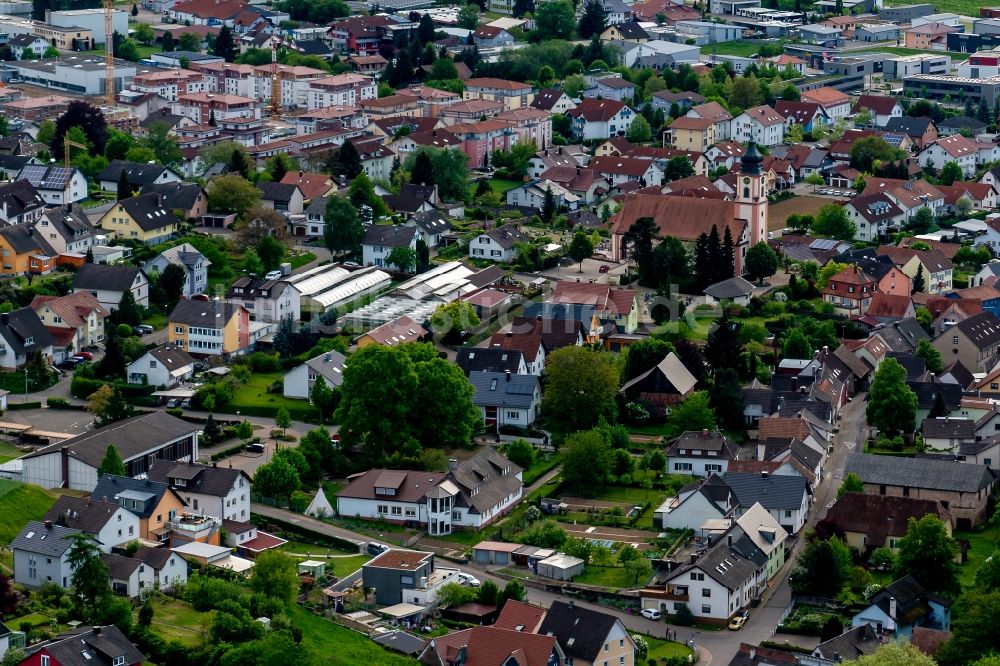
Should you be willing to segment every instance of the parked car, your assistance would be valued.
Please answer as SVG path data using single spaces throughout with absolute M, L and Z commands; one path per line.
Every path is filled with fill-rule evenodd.
M 78 357 L 83 359 L 89 361 L 93 360 L 93 353 L 86 351 L 81 351 L 74 354 L 74 357 Z
M 601 265 L 599 268 L 599 273 L 604 274 L 604 273 L 608 273 L 610 270 L 610 266 L 608 265 Z
M 264 275 L 265 280 L 277 280 L 284 276 L 283 275 L 282 271 L 278 270 L 272 270 Z
M 652 620 L 657 621 L 661 619 L 661 612 L 657 609 L 653 609 L 645 608 L 641 610 L 641 615 L 646 618 Z
M 209 301 L 212 299 L 209 295 L 202 293 L 198 293 L 191 296 L 191 300 L 204 301 Z
M 191 405 L 191 400 L 189 399 L 185 399 L 180 402 L 180 407 L 186 409 L 190 409 Z
M 180 401 L 176 398 L 172 398 L 167 401 L 166 406 L 169 408 L 175 408 L 179 406 Z
M 257 453 L 261 454 L 264 453 L 265 449 L 264 445 L 261 443 L 254 443 L 247 445 L 245 449 L 247 453 Z
M 480 587 L 481 581 L 477 578 L 469 574 L 462 572 L 458 572 L 457 576 L 461 584 L 466 585 L 472 587 Z
M 373 542 L 369 542 L 366 549 L 368 554 L 374 556 L 376 556 L 390 549 L 388 546 L 383 544 Z
M 154 332 L 153 326 L 142 324 L 133 327 L 133 333 L 140 336 L 150 334 Z
M 749 611 L 744 611 L 733 618 L 729 623 L 728 628 L 729 630 L 738 631 L 744 626 L 748 619 L 749 615 Z
M 56 365 L 56 367 L 62 370 L 73 370 L 84 361 L 75 358 L 71 358 L 63 361 Z

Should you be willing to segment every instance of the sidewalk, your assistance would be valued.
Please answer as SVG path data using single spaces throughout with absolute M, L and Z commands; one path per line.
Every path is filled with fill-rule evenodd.
M 337 527 L 313 518 L 263 504 L 253 503 L 250 511 L 259 515 L 294 524 L 310 530 L 319 534 L 343 539 L 355 543 L 360 546 L 370 541 L 369 537 L 341 528 Z

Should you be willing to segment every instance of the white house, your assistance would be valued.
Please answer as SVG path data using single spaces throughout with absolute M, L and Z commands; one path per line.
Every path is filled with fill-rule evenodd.
M 28 180 L 49 205 L 62 205 L 84 200 L 88 197 L 87 180 L 83 173 L 78 169 L 71 167 L 63 167 L 40 165 L 27 165 L 18 174 L 17 180 Z
M 181 295 L 185 298 L 189 298 L 193 295 L 204 292 L 208 285 L 208 267 L 212 264 L 195 247 L 187 243 L 182 244 L 165 250 L 148 262 L 142 269 L 147 275 L 162 274 L 168 265 L 177 265 L 184 271 L 185 279 Z
M 73 570 L 68 561 L 68 553 L 74 541 L 71 536 L 81 534 L 79 530 L 58 525 L 50 521 L 29 521 L 11 543 L 10 548 L 13 555 L 14 573 L 14 582 L 36 589 L 49 582 L 64 588 L 70 588 Z
M 959 134 L 946 137 L 942 137 L 919 152 L 917 159 L 921 167 L 926 168 L 930 165 L 939 171 L 949 162 L 955 162 L 961 167 L 963 175 L 967 177 L 972 177 L 976 173 L 978 154 L 978 147 L 975 142 Z
M 592 170 L 605 179 L 613 186 L 618 186 L 627 182 L 636 182 L 645 188 L 662 184 L 663 178 L 663 173 L 655 160 L 624 156 L 603 156 L 594 158 L 591 162 L 590 166 Z
M 486 426 L 499 428 L 506 425 L 527 427 L 533 424 L 538 415 L 541 402 L 541 390 L 538 377 L 533 375 L 496 372 L 473 372 L 468 377 L 474 388 L 473 402 L 480 410 Z
M 768 558 L 767 571 L 767 576 L 770 580 L 778 573 L 785 562 L 785 542 L 788 538 L 788 534 L 769 512 L 765 507 L 758 503 L 746 510 L 736 521 L 734 532 L 740 531 L 749 538 Z M 734 534 L 734 539 L 739 538 Z
M 242 523 L 250 522 L 250 491 L 251 479 L 243 470 L 205 465 L 189 462 L 175 462 L 167 460 L 157 460 L 148 469 L 148 479 L 169 484 L 184 500 L 193 512 L 221 520 L 230 520 Z
M 314 385 L 316 381 L 324 381 L 329 388 L 339 387 L 343 381 L 343 371 L 346 357 L 338 351 L 330 351 L 319 355 L 297 366 L 284 375 L 283 382 L 283 393 L 286 398 L 309 399 Z
M 419 471 L 373 469 L 358 476 L 337 493 L 339 514 L 402 523 L 425 525 L 430 535 L 450 534 L 455 528 L 478 529 L 505 515 L 521 500 L 523 491 L 522 470 L 492 448 L 486 446 L 471 458 L 459 464 L 456 460 L 449 460 L 449 472 L 441 473 Z
M 729 461 L 738 459 L 739 446 L 719 431 L 702 430 L 685 432 L 667 445 L 667 473 L 684 474 L 692 476 L 705 477 L 711 474 L 726 474 Z
M 41 58 L 50 45 L 46 40 L 34 34 L 24 33 L 13 37 L 5 43 L 11 49 L 15 60 L 32 60 Z
M 139 596 L 144 589 L 153 589 L 155 581 L 154 570 L 138 559 L 116 554 L 102 554 L 101 559 L 107 569 L 112 591 L 123 596 L 134 599 Z
M 737 515 L 741 515 L 759 502 L 789 534 L 795 534 L 805 525 L 811 498 L 811 490 L 805 477 L 801 476 L 767 474 L 767 473 L 732 472 L 725 475 L 725 482 L 733 491 L 736 496 L 738 504 Z
M 129 383 L 171 387 L 183 381 L 190 380 L 194 373 L 194 359 L 181 347 L 167 343 L 148 351 L 128 365 L 126 376 Z
M 0 370 L 11 372 L 24 365 L 36 350 L 40 351 L 44 359 L 51 360 L 53 353 L 53 337 L 35 311 L 30 306 L 7 313 L 0 313 L 0 340 L 4 346 L 0 350 Z
M 251 320 L 259 322 L 278 322 L 288 317 L 295 321 L 301 320 L 301 294 L 298 289 L 285 279 L 271 280 L 255 277 L 247 276 L 236 279 L 226 297 L 226 301 L 235 305 L 241 305 L 248 310 Z
M 856 114 L 863 110 L 868 110 L 872 118 L 872 123 L 875 127 L 884 128 L 892 118 L 902 118 L 904 114 L 903 109 L 896 97 L 876 95 L 861 95 L 855 103 L 853 107 L 853 113 Z
M 726 518 L 731 515 L 735 507 L 736 500 L 731 491 L 720 477 L 713 474 L 700 481 L 694 482 L 681 488 L 675 497 L 668 498 L 663 504 L 654 511 L 654 524 L 661 529 L 688 529 L 697 530 L 709 520 Z
M 835 88 L 827 87 L 822 87 L 817 89 L 801 92 L 801 101 L 815 103 L 820 106 L 831 123 L 835 123 L 839 120 L 847 118 L 851 115 L 851 101 L 849 96 Z
M 882 193 L 856 197 L 843 206 L 849 218 L 856 225 L 855 239 L 867 242 L 877 242 L 886 236 L 890 231 L 901 228 L 905 223 L 905 212 L 898 207 L 889 197 Z
M 396 247 L 405 247 L 415 251 L 418 236 L 416 228 L 399 225 L 386 225 L 372 224 L 366 231 L 362 243 L 363 265 L 368 266 L 387 267 L 391 265 L 387 258 Z M 395 267 L 404 272 L 409 272 L 413 267 Z
M 139 516 L 120 505 L 112 499 L 65 496 L 60 497 L 44 516 L 44 521 L 50 521 L 62 526 L 72 528 L 93 536 L 102 552 L 107 553 L 111 552 L 112 548 L 141 538 Z
M 984 245 L 990 249 L 994 256 L 1000 256 L 1000 217 L 992 219 L 987 219 L 985 223 L 986 228 L 984 233 L 977 235 L 973 242 L 974 247 L 979 247 Z
M 734 140 L 744 142 L 754 141 L 760 145 L 774 146 L 784 142 L 785 118 L 767 104 L 748 109 L 732 120 L 732 128 L 731 135 Z
M 506 192 L 506 198 L 509 205 L 542 210 L 548 192 L 551 192 L 556 209 L 577 210 L 580 204 L 580 197 L 559 185 L 548 180 L 541 180 L 525 183 Z
M 141 268 L 84 263 L 79 269 L 73 281 L 73 291 L 88 291 L 97 298 L 98 302 L 109 311 L 117 310 L 125 291 L 131 291 L 136 304 L 142 307 L 149 307 L 149 279 Z
M 579 105 L 567 111 L 567 115 L 572 119 L 572 130 L 575 137 L 583 140 L 604 139 L 616 136 L 624 136 L 631 124 L 635 116 L 635 112 L 629 107 L 621 102 L 613 100 L 583 99 Z
M 526 242 L 530 239 L 515 225 L 507 224 L 484 232 L 471 241 L 469 247 L 470 257 L 476 259 L 489 259 L 496 262 L 507 263 L 512 262 L 516 255 L 515 246 L 519 243 Z

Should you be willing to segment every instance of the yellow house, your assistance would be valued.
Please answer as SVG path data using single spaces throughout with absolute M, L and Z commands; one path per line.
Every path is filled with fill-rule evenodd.
M 218 301 L 181 300 L 168 317 L 168 342 L 177 345 L 191 355 L 206 356 L 244 353 L 249 347 L 249 311 L 241 305 Z
M 178 230 L 178 219 L 172 212 L 163 207 L 158 193 L 149 193 L 120 200 L 101 218 L 99 225 L 114 238 L 127 239 L 141 242 L 147 245 L 154 245 L 169 240 Z
M 715 123 L 711 119 L 683 116 L 675 119 L 669 127 L 671 139 L 671 143 L 674 148 L 699 152 L 704 152 L 716 143 Z
M 48 244 L 30 225 L 12 225 L 0 229 L 0 275 L 46 274 L 53 270 L 56 264 L 57 253 Z

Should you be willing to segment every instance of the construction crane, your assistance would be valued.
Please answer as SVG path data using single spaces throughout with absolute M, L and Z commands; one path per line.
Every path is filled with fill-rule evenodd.
M 281 114 L 281 99 L 282 95 L 281 90 L 282 89 L 278 66 L 278 39 L 272 35 L 270 42 L 271 46 L 271 115 L 275 118 L 279 118 Z
M 82 149 L 85 151 L 89 151 L 90 147 L 84 144 L 72 141 L 67 134 L 64 138 L 64 164 L 68 169 L 71 165 L 71 153 L 70 148 L 74 147 Z
M 112 0 L 103 0 L 105 37 L 105 55 L 106 103 L 109 108 L 114 108 L 117 104 L 117 100 L 115 80 L 114 57 L 114 49 L 113 38 L 114 34 L 113 19 L 113 9 Z

